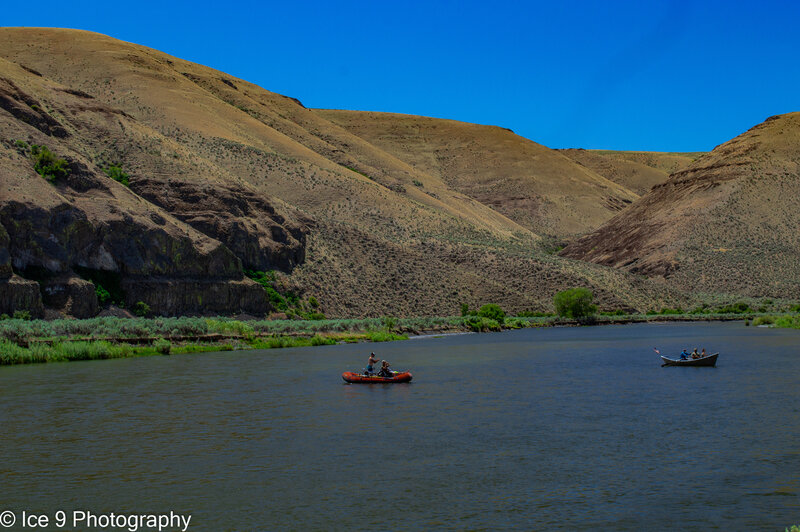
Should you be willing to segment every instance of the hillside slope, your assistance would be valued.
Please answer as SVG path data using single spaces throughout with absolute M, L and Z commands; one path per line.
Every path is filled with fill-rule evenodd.
M 664 277 L 674 286 L 684 290 L 775 297 L 800 297 L 800 179 L 800 112 L 770 118 L 698 159 L 687 168 L 671 175 L 668 181 L 655 187 L 637 203 L 594 232 L 563 249 L 562 256 L 585 260 L 651 276 Z
M 594 228 L 637 199 L 638 195 L 553 150 L 516 135 L 508 129 L 418 116 L 384 113 L 334 110 L 316 110 L 319 114 L 434 178 L 445 185 L 495 209 L 536 234 L 562 238 L 584 233 Z M 431 186 L 423 182 L 420 187 Z
M 604 177 L 640 195 L 644 195 L 654 186 L 666 181 L 670 173 L 684 169 L 702 154 L 681 154 L 650 152 L 628 152 L 597 150 L 571 149 L 559 149 L 558 152 Z
M 47 306 L 74 314 L 76 302 L 86 300 L 98 282 L 117 284 L 128 306 L 142 300 L 156 313 L 213 312 L 268 312 L 262 290 L 242 275 L 243 269 L 281 270 L 284 282 L 300 295 L 316 295 L 325 313 L 335 316 L 448 314 L 464 302 L 475 305 L 494 300 L 512 309 L 549 308 L 554 291 L 576 285 L 594 287 L 605 306 L 639 308 L 677 296 L 658 286 L 602 267 L 553 257 L 539 251 L 541 236 L 530 227 L 514 220 L 439 177 L 377 146 L 295 101 L 226 74 L 149 49 L 93 33 L 73 30 L 0 28 L 3 145 L 0 166 L 0 221 L 8 234 L 0 232 L 0 271 L 20 294 L 13 305 L 22 305 L 38 282 Z M 579 188 L 584 176 L 591 184 L 590 203 L 604 197 L 610 205 L 593 211 L 604 219 L 635 195 L 583 169 L 578 176 L 559 176 Z M 43 144 L 70 164 L 70 177 L 48 183 L 34 171 L 29 149 Z M 577 223 L 562 213 L 552 219 L 573 231 L 590 225 L 579 211 Z M 130 175 L 128 187 L 109 178 L 105 172 L 113 165 Z M 17 227 L 12 221 L 23 215 L 28 222 Z M 65 223 L 61 212 L 72 213 Z

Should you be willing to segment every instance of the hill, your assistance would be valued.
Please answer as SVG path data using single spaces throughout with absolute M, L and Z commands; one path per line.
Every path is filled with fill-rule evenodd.
M 800 220 L 796 214 L 800 208 L 800 113 L 792 113 L 771 118 L 699 158 L 688 167 L 671 175 L 667 181 L 655 187 L 632 207 L 592 232 L 563 249 L 562 256 L 595 262 L 639 274 L 667 279 L 669 284 L 682 290 L 703 293 L 725 293 L 749 296 L 800 297 Z
M 562 149 L 557 151 L 606 178 L 640 195 L 647 193 L 652 187 L 667 180 L 669 174 L 684 169 L 703 153 L 685 153 L 634 152 L 616 151 L 573 149 Z
M 584 233 L 594 228 L 637 199 L 638 195 L 625 187 L 608 180 L 591 169 L 576 163 L 556 151 L 514 134 L 509 129 L 418 116 L 384 113 L 334 110 L 316 110 L 320 115 L 430 176 L 437 184 L 446 186 L 491 207 L 536 234 L 563 239 Z
M 313 294 L 327 314 L 336 316 L 449 314 L 465 303 L 499 302 L 510 310 L 550 308 L 554 291 L 578 285 L 594 288 L 605 307 L 640 308 L 677 297 L 668 290 L 630 275 L 545 254 L 541 234 L 570 234 L 604 220 L 637 196 L 537 144 L 482 126 L 466 127 L 490 161 L 502 152 L 492 147 L 509 141 L 526 155 L 514 159 L 521 170 L 539 160 L 570 170 L 550 182 L 558 194 L 541 202 L 585 207 L 587 212 L 557 213 L 540 218 L 516 216 L 513 197 L 503 196 L 499 203 L 446 172 L 437 174 L 371 142 L 290 98 L 216 71 L 144 47 L 79 30 L 0 28 L 0 191 L 0 270 L 5 312 L 26 307 L 41 315 L 43 306 L 73 315 L 93 315 L 98 303 L 92 296 L 101 284 L 112 299 L 130 308 L 141 302 L 158 314 L 245 312 L 260 315 L 276 308 L 264 290 L 244 275 L 246 270 L 277 271 L 275 284 L 301 306 Z M 43 179 L 42 146 L 68 171 Z M 488 164 L 485 173 L 502 182 L 504 165 Z M 503 183 L 481 185 L 502 192 Z M 456 158 L 452 147 L 443 147 L 448 158 Z M 526 178 L 508 178 L 520 185 Z M 578 199 L 565 198 L 571 189 Z

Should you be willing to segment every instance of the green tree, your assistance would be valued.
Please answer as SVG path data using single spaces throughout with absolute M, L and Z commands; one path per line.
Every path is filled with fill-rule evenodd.
M 502 323 L 504 319 L 506 314 L 499 305 L 491 303 L 482 306 L 478 311 L 478 316 L 487 318 Z
M 559 316 L 581 320 L 592 316 L 596 312 L 597 308 L 593 303 L 593 294 L 588 288 L 573 288 L 557 293 L 554 298 L 554 302 L 556 310 Z

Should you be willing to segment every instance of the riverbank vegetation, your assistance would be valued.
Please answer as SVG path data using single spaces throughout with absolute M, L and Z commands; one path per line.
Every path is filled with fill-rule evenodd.
M 229 318 L 184 317 L 134 318 L 102 317 L 87 319 L 30 320 L 28 315 L 0 316 L 0 365 L 45 362 L 72 361 L 252 349 L 263 349 L 402 340 L 414 335 L 460 332 L 485 332 L 534 327 L 563 326 L 586 324 L 618 324 L 662 321 L 749 320 L 755 325 L 800 328 L 800 307 L 789 307 L 783 313 L 760 314 L 750 306 L 742 313 L 742 306 L 729 306 L 704 309 L 703 313 L 664 308 L 659 313 L 631 314 L 615 311 L 593 314 L 571 311 L 572 316 L 543 312 L 523 312 L 516 316 L 508 316 L 498 305 L 489 304 L 474 311 L 462 305 L 462 316 L 405 318 L 321 319 L 311 320 L 289 319 L 263 320 L 241 320 Z M 576 298 L 581 309 L 594 311 L 592 299 L 581 293 Z

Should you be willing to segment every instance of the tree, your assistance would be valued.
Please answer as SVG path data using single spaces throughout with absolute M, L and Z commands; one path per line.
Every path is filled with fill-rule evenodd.
M 597 309 L 596 305 L 592 304 L 593 298 L 593 294 L 589 289 L 583 288 L 573 288 L 557 293 L 554 298 L 554 302 L 556 310 L 559 316 L 567 318 L 572 318 L 580 320 L 591 316 L 595 313 Z
M 494 320 L 502 324 L 506 314 L 499 305 L 491 303 L 482 306 L 478 311 L 478 316 L 483 317 Z

